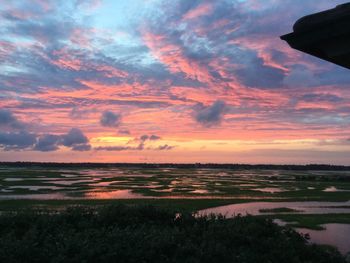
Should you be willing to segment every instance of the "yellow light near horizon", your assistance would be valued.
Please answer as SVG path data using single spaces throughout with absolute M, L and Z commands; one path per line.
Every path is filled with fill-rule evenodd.
M 90 141 L 93 146 L 97 146 L 114 145 L 122 145 L 128 142 L 134 138 L 128 137 L 122 137 L 106 136 L 102 136 L 100 137 L 96 137 L 91 139 Z
M 251 140 L 210 140 L 212 139 L 204 140 L 187 140 L 184 138 L 163 138 L 160 140 L 153 141 L 147 140 L 145 143 L 146 146 L 150 146 L 150 149 L 165 145 L 175 146 L 174 151 L 184 150 L 187 151 L 212 151 L 235 152 L 269 149 L 273 149 L 275 148 L 287 150 L 298 149 L 308 149 L 312 146 L 318 145 L 320 141 L 316 139 L 308 139 L 310 138 L 291 140 L 265 140 L 261 141 Z M 119 136 L 98 136 L 90 140 L 93 147 L 106 146 L 133 146 L 135 147 L 141 142 L 133 137 Z

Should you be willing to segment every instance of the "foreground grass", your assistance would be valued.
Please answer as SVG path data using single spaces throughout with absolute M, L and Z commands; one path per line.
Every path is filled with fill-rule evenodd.
M 2 213 L 0 217 L 0 262 L 139 262 L 189 262 L 194 263 L 199 262 L 268 263 L 296 263 L 301 262 L 316 263 L 338 263 L 345 262 L 341 255 L 333 248 L 315 245 L 307 245 L 305 238 L 290 228 L 278 226 L 269 219 L 249 216 L 226 219 L 222 217 L 195 217 L 188 213 L 184 213 L 180 216 L 168 209 L 162 209 L 151 206 L 137 206 L 116 205 L 94 208 L 80 207 L 70 208 L 57 213 L 52 210 L 33 210 Z
M 203 209 L 237 203 L 248 202 L 252 200 L 226 199 L 103 199 L 99 200 L 95 199 L 67 200 L 27 200 L 20 199 L 16 200 L 0 200 L 0 211 L 18 211 L 36 208 L 57 209 L 64 209 L 70 206 L 87 206 L 91 208 L 108 205 L 120 205 L 120 204 L 133 206 L 138 205 L 152 205 L 161 208 L 165 208 L 179 212 L 194 212 Z
M 0 200 L 0 212 L 18 212 L 30 210 L 40 210 L 44 209 L 49 210 L 64 210 L 68 208 L 81 207 L 89 209 L 97 209 L 104 206 L 111 205 L 125 205 L 133 207 L 138 206 L 153 206 L 162 209 L 168 209 L 175 212 L 179 212 L 192 213 L 204 209 L 232 204 L 252 202 L 256 202 L 256 200 L 248 199 L 245 200 L 241 199 L 103 199 L 99 200 L 95 199 L 82 199 L 80 200 Z M 260 213 L 274 213 L 271 215 L 261 215 L 260 217 L 271 219 L 280 219 L 287 222 L 289 226 L 319 230 L 325 229 L 320 225 L 325 224 L 333 223 L 350 224 L 350 213 L 344 214 L 301 214 L 299 211 L 284 207 L 279 208 L 267 209 L 260 209 Z M 279 201 L 297 201 L 293 199 L 287 200 L 263 200 L 268 202 Z M 346 206 L 338 208 L 348 208 Z

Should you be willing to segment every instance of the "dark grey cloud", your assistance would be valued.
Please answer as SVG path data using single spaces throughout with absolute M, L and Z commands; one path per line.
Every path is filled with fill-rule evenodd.
M 162 138 L 160 136 L 156 135 L 151 135 L 149 138 L 149 140 L 154 141 L 159 140 Z
M 38 137 L 37 141 L 33 149 L 33 150 L 38 151 L 46 152 L 50 151 L 54 151 L 58 150 L 60 142 L 61 142 L 61 136 L 49 134 L 45 134 L 43 135 Z
M 52 134 L 41 134 L 31 133 L 25 130 L 21 130 L 17 132 L 0 132 L 0 148 L 7 150 L 29 150 L 45 152 L 54 151 L 58 150 L 60 146 L 65 146 L 69 148 L 74 151 L 87 151 L 91 149 L 91 146 L 88 139 L 80 129 L 76 128 L 72 128 L 67 134 L 60 135 Z M 14 118 L 8 118 L 5 120 L 11 120 L 11 124 Z M 7 117 L 12 115 L 5 114 Z
M 5 150 L 19 150 L 28 149 L 32 147 L 36 142 L 36 135 L 22 130 L 23 131 L 15 132 L 0 132 L 0 147 L 4 149 Z
M 32 150 L 43 151 L 54 151 L 58 150 L 60 146 L 65 146 L 69 148 L 74 151 L 89 151 L 91 148 L 91 146 L 88 139 L 80 129 L 76 128 L 72 128 L 67 134 L 59 135 L 46 134 L 38 137 L 37 142 Z
M 224 101 L 218 100 L 217 100 L 210 106 L 204 107 L 206 106 L 201 105 L 197 106 L 197 108 L 194 116 L 196 121 L 202 125 L 205 126 L 209 127 L 220 123 L 226 111 L 227 107 L 226 103 Z
M 4 109 L 0 109 L 0 127 L 5 128 L 20 129 L 24 128 L 25 125 L 15 117 L 11 111 Z
M 88 139 L 80 129 L 76 128 L 72 128 L 68 133 L 62 136 L 62 145 L 66 146 L 67 147 L 72 147 L 72 148 L 76 147 L 80 145 L 85 145 L 89 143 Z
M 121 115 L 116 113 L 114 113 L 110 111 L 104 111 L 102 114 L 100 121 L 100 124 L 105 127 L 117 127 L 120 125 L 121 119 Z
M 90 151 L 92 147 L 91 146 L 90 144 L 76 144 L 72 146 L 72 150 L 75 151 Z
M 134 149 L 139 150 L 144 150 L 146 142 L 149 141 L 156 141 L 161 139 L 161 137 L 157 135 L 151 135 L 143 134 L 145 135 L 141 135 L 139 138 L 135 138 L 135 139 L 128 142 L 129 143 L 135 142 L 139 142 L 138 146 Z
M 173 150 L 171 149 L 175 148 L 175 146 L 171 146 L 167 144 L 159 146 L 158 145 L 157 150 L 163 151 L 161 150 Z
M 31 133 L 25 130 L 22 130 L 18 132 L 4 132 L 0 133 L 0 148 L 7 150 L 29 150 L 45 152 L 54 151 L 58 150 L 60 146 L 64 146 L 69 148 L 74 151 L 87 151 L 91 149 L 91 146 L 88 139 L 80 129 L 76 128 L 72 128 L 67 134 L 60 135 L 52 134 L 39 134 Z
M 99 151 L 141 151 L 145 150 L 145 147 L 143 143 L 141 143 L 137 146 L 107 146 L 95 147 L 94 150 Z M 166 144 L 154 148 L 152 147 L 147 147 L 147 150 L 156 150 L 158 151 L 171 150 L 175 148 L 175 146 L 171 146 Z
M 149 138 L 149 136 L 147 135 L 144 135 L 140 136 L 139 140 L 144 141 L 148 140 Z
M 120 134 L 125 135 L 129 135 L 132 133 L 128 130 L 126 129 L 122 129 L 117 132 Z
M 120 151 L 135 150 L 136 148 L 128 146 L 103 146 L 99 147 L 95 147 L 94 150 L 101 151 Z
M 137 138 L 133 141 L 139 141 L 144 142 L 148 140 L 152 141 L 156 141 L 161 139 L 161 137 L 157 135 L 151 134 L 153 135 L 149 135 L 146 134 L 142 135 L 138 138 Z

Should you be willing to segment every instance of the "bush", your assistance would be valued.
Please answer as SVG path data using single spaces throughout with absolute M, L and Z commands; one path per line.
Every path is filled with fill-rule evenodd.
M 190 214 L 184 214 L 178 217 L 171 211 L 158 209 L 148 206 L 135 207 L 119 205 L 93 209 L 77 207 L 56 213 L 51 211 L 34 211 L 20 212 L 13 214 L 4 214 L 0 216 L 0 262 L 132 262 L 143 263 L 189 262 L 194 263 L 199 262 L 268 263 L 295 263 L 302 262 L 333 263 L 344 262 L 343 258 L 335 249 L 312 245 L 307 245 L 306 239 L 292 229 L 276 225 L 270 220 L 248 216 L 229 219 L 214 216 L 204 217 L 196 217 Z

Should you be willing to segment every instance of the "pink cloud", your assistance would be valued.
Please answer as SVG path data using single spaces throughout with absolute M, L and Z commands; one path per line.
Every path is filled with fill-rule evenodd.
M 61 57 L 56 60 L 53 60 L 52 63 L 57 66 L 62 68 L 71 69 L 76 70 L 74 71 L 78 71 L 82 68 L 83 62 L 77 59 L 74 59 Z
M 297 110 L 302 110 L 309 109 L 320 110 L 320 109 L 324 110 L 331 111 L 335 109 L 334 105 L 331 104 L 333 103 L 319 102 L 298 102 L 295 108 Z
M 174 44 L 169 41 L 165 35 L 157 35 L 150 32 L 143 32 L 143 39 L 146 45 L 151 51 L 154 56 L 168 68 L 171 73 L 184 73 L 188 78 L 192 79 L 196 79 L 203 82 L 209 82 L 211 79 L 208 70 L 197 62 L 186 57 L 182 49 L 179 45 Z
M 104 74 L 105 76 L 110 78 L 115 77 L 125 78 L 126 77 L 129 75 L 126 71 L 118 69 L 118 68 L 112 66 L 106 65 L 101 65 L 96 68 L 99 71 L 104 72 Z
M 199 5 L 195 8 L 190 10 L 185 14 L 184 13 L 183 19 L 186 20 L 196 19 L 196 18 L 210 14 L 213 10 L 213 8 L 212 4 L 208 3 L 204 3 L 204 4 Z

